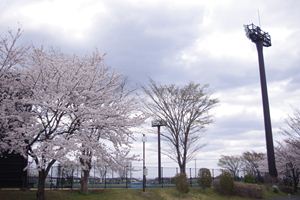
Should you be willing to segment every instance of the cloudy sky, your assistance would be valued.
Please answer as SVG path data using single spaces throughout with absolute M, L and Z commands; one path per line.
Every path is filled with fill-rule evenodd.
M 300 92 L 299 88 L 300 72 L 300 1 L 296 0 L 213 0 L 209 1 L 195 0 L 116 0 L 0 0 L 0 34 L 4 33 L 9 29 L 14 29 L 21 26 L 24 31 L 20 43 L 49 46 L 57 48 L 69 53 L 85 54 L 97 49 L 106 54 L 106 64 L 127 76 L 131 84 L 138 86 L 147 84 L 149 77 L 160 83 L 174 83 L 182 85 L 192 81 L 203 84 L 210 84 L 210 90 L 220 101 L 219 105 L 213 110 L 215 123 L 209 126 L 203 139 L 207 144 L 197 156 L 197 167 L 217 167 L 217 160 L 221 154 L 231 155 L 240 154 L 246 150 L 265 151 L 265 141 L 257 55 L 255 45 L 246 38 L 243 25 L 251 23 L 259 24 L 258 9 L 260 14 L 260 22 L 262 29 L 270 33 L 272 40 L 272 46 L 264 49 L 272 125 L 275 140 L 280 140 L 279 127 L 284 126 L 284 120 L 300 102 Z M 157 158 L 155 131 L 150 128 L 143 131 L 148 135 L 147 149 L 147 156 L 148 166 L 155 166 Z M 134 152 L 140 154 L 141 150 L 140 137 L 134 145 Z M 176 164 L 163 157 L 163 166 L 176 166 Z M 187 165 L 193 167 L 194 161 Z

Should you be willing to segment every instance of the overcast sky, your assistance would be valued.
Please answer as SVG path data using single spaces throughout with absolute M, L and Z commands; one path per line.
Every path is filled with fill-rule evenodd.
M 229 155 L 240 154 L 245 151 L 250 150 L 265 152 L 265 141 L 257 55 L 255 44 L 246 38 L 243 25 L 251 23 L 259 24 L 258 9 L 260 14 L 260 22 L 262 29 L 270 33 L 272 40 L 272 46 L 264 49 L 264 53 L 268 85 L 271 117 L 273 128 L 273 133 L 275 140 L 280 140 L 279 127 L 283 126 L 285 119 L 292 109 L 298 107 L 300 96 L 299 84 L 300 78 L 300 1 L 296 0 L 221 0 L 217 1 L 185 0 L 172 0 L 168 1 L 160 0 L 0 0 L 0 33 L 4 34 L 8 30 L 21 26 L 24 32 L 21 41 L 25 44 L 52 46 L 68 53 L 86 54 L 96 49 L 107 54 L 105 61 L 108 66 L 127 76 L 131 84 L 138 86 L 147 84 L 149 77 L 160 83 L 168 83 L 185 84 L 192 81 L 202 84 L 210 84 L 210 90 L 220 101 L 218 107 L 213 111 L 215 123 L 209 126 L 203 139 L 207 144 L 197 156 L 197 167 L 217 167 L 217 160 L 221 154 Z M 149 129 L 143 131 L 148 134 L 147 151 L 148 166 L 155 166 L 157 158 L 155 131 L 150 132 L 150 124 Z M 138 136 L 139 142 L 134 144 L 134 152 L 141 154 L 141 142 Z M 176 166 L 176 164 L 163 157 L 162 166 Z M 194 161 L 187 165 L 193 167 Z

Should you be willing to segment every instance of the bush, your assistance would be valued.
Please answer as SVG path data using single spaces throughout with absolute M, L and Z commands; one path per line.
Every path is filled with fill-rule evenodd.
M 179 191 L 181 193 L 188 193 L 189 191 L 189 184 L 187 180 L 186 174 L 182 173 L 178 174 L 175 177 L 175 183 L 177 191 Z
M 242 197 L 254 198 L 258 199 L 259 198 L 263 198 L 263 188 L 259 185 L 255 184 L 243 183 L 239 182 L 235 182 L 234 185 L 234 194 L 235 194 Z
M 214 182 L 214 188 L 218 193 L 222 194 L 229 195 L 233 194 L 234 183 L 233 178 L 229 172 L 223 172 L 220 176 L 218 181 Z
M 198 179 L 197 181 L 198 183 L 203 189 L 210 188 L 212 183 L 212 179 L 211 174 L 209 169 L 205 168 L 201 168 L 198 173 Z
M 279 193 L 279 187 L 277 185 L 273 185 L 272 187 L 272 191 L 275 193 Z
M 279 187 L 280 191 L 281 191 L 288 194 L 294 194 L 294 191 L 293 187 L 284 185 L 280 185 Z
M 294 192 L 293 184 L 291 180 L 285 177 L 285 178 L 279 181 L 279 187 L 280 191 L 285 192 L 283 193 L 293 194 Z
M 255 183 L 256 181 L 255 182 L 255 177 L 254 176 L 250 174 L 246 174 L 244 178 L 244 182 L 247 183 Z

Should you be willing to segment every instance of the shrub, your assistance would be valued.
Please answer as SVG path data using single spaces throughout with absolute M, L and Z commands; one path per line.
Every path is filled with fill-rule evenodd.
M 198 183 L 203 189 L 210 188 L 212 183 L 212 179 L 211 174 L 209 169 L 205 168 L 201 168 L 198 173 L 198 179 L 197 181 Z
M 243 183 L 239 182 L 235 182 L 234 185 L 234 194 L 235 194 L 242 197 L 254 198 L 258 199 L 259 198 L 263 198 L 263 188 L 259 185 L 255 184 Z
M 186 174 L 182 173 L 178 174 L 175 177 L 175 183 L 177 191 L 179 191 L 181 193 L 188 193 L 189 191 L 189 185 L 187 179 Z
M 279 187 L 276 185 L 272 185 L 272 191 L 275 193 L 279 193 Z
M 254 176 L 250 174 L 246 174 L 244 178 L 244 182 L 247 183 L 255 183 L 255 177 Z
M 231 195 L 233 193 L 234 183 L 233 178 L 229 172 L 223 172 L 220 176 L 218 181 L 214 182 L 214 188 L 218 193 L 227 195 Z
M 287 178 L 285 178 L 279 181 L 279 187 L 280 191 L 285 192 L 283 193 L 293 194 L 294 192 L 294 190 L 293 185 L 291 180 Z
M 284 185 L 280 185 L 279 187 L 280 191 L 281 191 L 288 194 L 294 194 L 294 191 L 293 187 Z

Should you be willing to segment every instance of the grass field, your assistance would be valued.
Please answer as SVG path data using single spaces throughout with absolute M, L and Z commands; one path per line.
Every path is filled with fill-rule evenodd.
M 166 189 L 149 189 L 144 192 L 140 190 L 136 189 L 108 189 L 102 190 L 92 191 L 88 194 L 81 194 L 77 191 L 46 191 L 46 196 L 47 200 L 249 200 L 248 198 L 244 198 L 233 196 L 221 196 L 217 194 L 210 189 L 205 191 L 193 187 L 189 193 L 184 195 L 179 193 L 173 188 L 168 188 Z M 35 200 L 35 191 L 10 191 L 0 190 L 0 200 Z M 266 191 L 265 194 L 266 199 L 270 199 L 277 195 Z

